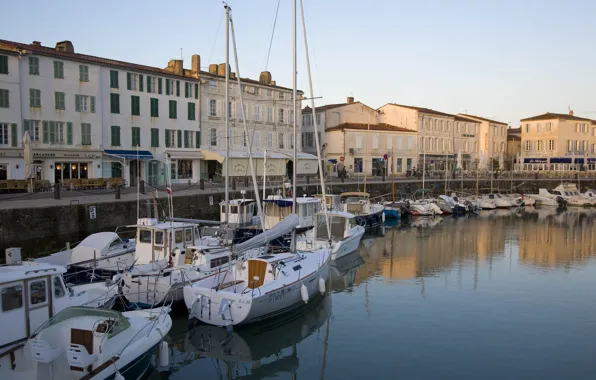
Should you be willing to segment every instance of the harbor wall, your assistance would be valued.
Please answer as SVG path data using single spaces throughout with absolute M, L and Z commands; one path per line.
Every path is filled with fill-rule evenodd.
M 0 210 L 0 262 L 4 259 L 4 249 L 11 247 L 21 247 L 23 258 L 41 256 L 64 248 L 67 242 L 76 243 L 90 234 L 103 231 L 114 231 L 117 227 L 134 224 L 138 217 L 146 217 L 153 213 L 154 207 L 146 201 L 137 209 L 137 201 L 109 202 L 90 204 L 74 204 L 67 206 L 51 206 L 51 200 L 48 200 L 48 207 L 42 207 Z M 175 217 L 215 220 L 219 219 L 219 203 L 224 197 L 224 193 L 202 194 L 175 197 L 173 205 Z M 517 180 L 497 180 L 492 183 L 496 192 L 499 187 L 502 192 L 509 192 L 513 186 L 516 192 L 535 193 L 540 186 L 551 190 L 559 184 L 558 180 L 525 181 Z M 386 195 L 389 200 L 392 187 L 391 181 L 368 184 L 367 189 L 373 198 Z M 476 181 L 468 180 L 461 181 L 453 180 L 448 183 L 448 191 L 460 191 L 476 193 Z M 407 196 L 422 187 L 422 182 L 395 183 L 396 197 Z M 364 191 L 363 184 L 334 183 L 327 188 L 336 194 L 346 191 Z M 435 194 L 444 193 L 445 181 L 438 179 L 425 180 L 425 188 L 432 189 Z M 320 192 L 320 188 L 312 184 L 298 187 L 298 196 L 302 196 L 307 191 L 311 194 Z M 161 218 L 167 214 L 167 199 L 161 197 L 158 201 L 158 211 Z M 485 192 L 490 188 L 490 181 L 478 181 L 478 187 Z M 582 187 L 596 187 L 595 181 L 582 181 Z M 240 191 L 231 191 L 230 198 L 241 198 Z M 246 198 L 252 197 L 252 191 L 246 191 Z

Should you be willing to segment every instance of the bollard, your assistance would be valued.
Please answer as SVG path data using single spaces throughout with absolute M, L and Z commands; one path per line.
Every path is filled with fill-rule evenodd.
M 54 186 L 54 199 L 59 200 L 60 198 L 60 183 L 55 183 Z
M 145 182 L 146 181 L 142 180 L 140 181 L 139 182 L 139 191 L 141 194 L 145 194 Z
M 121 199 L 120 188 L 120 186 L 121 185 L 117 184 L 115 186 L 115 199 Z
M 200 179 L 199 184 L 199 186 L 200 190 L 204 190 L 205 188 L 205 186 L 204 179 Z

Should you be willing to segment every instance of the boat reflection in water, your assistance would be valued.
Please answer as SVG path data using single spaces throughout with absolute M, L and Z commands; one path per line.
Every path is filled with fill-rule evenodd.
M 358 250 L 330 263 L 330 290 L 332 293 L 345 292 L 345 291 L 350 292 L 355 284 L 356 282 L 356 275 L 360 267 L 364 265 L 364 261 Z

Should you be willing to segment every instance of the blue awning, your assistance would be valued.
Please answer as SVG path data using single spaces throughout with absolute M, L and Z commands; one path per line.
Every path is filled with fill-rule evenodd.
M 547 163 L 548 158 L 524 158 L 524 163 Z
M 328 163 L 329 162 L 333 164 L 336 164 L 337 163 L 337 159 L 328 159 Z
M 107 155 L 116 157 L 121 158 L 135 160 L 153 160 L 153 155 L 150 151 L 140 150 L 104 150 L 104 153 Z
M 266 203 L 273 203 L 280 207 L 291 207 L 292 205 L 292 201 L 284 200 L 273 200 L 267 199 L 263 201 Z
M 565 157 L 561 158 L 551 158 L 550 161 L 551 164 L 558 163 L 572 163 L 572 158 L 570 157 Z

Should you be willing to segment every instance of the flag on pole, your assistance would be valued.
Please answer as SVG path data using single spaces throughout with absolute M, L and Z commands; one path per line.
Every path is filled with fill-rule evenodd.
M 172 195 L 172 191 L 170 187 L 168 186 L 167 185 L 166 190 L 169 195 Z

